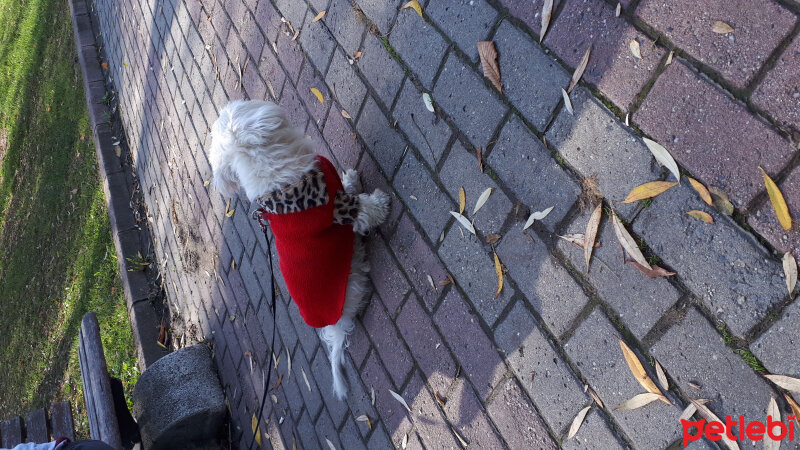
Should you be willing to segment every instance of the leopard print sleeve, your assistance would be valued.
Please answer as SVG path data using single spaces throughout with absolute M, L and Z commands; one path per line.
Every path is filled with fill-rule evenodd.
M 359 197 L 353 194 L 349 194 L 343 191 L 338 191 L 335 196 L 334 203 L 334 224 L 342 225 L 353 224 L 358 216 L 359 206 Z
M 299 181 L 280 190 L 274 191 L 259 198 L 257 202 L 260 207 L 273 214 L 284 214 L 302 211 L 329 203 L 329 199 L 323 171 L 318 167 L 305 174 Z

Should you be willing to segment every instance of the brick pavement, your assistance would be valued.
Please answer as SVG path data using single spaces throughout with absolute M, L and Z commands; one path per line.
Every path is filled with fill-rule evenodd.
M 261 396 L 266 365 L 275 361 L 283 382 L 272 391 L 264 413 L 265 448 L 385 448 L 407 440 L 411 448 L 511 448 L 665 448 L 679 441 L 679 413 L 689 399 L 705 397 L 716 414 L 745 414 L 754 421 L 777 390 L 755 368 L 800 377 L 798 345 L 792 333 L 800 324 L 797 295 L 786 295 L 777 251 L 800 253 L 800 233 L 779 229 L 756 168 L 760 164 L 780 183 L 797 221 L 800 208 L 798 44 L 800 5 L 792 0 L 749 2 L 698 1 L 624 0 L 621 17 L 615 17 L 616 1 L 572 0 L 557 2 L 549 30 L 540 46 L 540 0 L 423 0 L 424 18 L 395 0 L 148 0 L 143 2 L 94 0 L 109 84 L 116 90 L 120 112 L 148 208 L 155 249 L 177 332 L 212 343 L 242 448 L 251 440 L 250 421 Z M 228 99 L 271 99 L 286 107 L 292 121 L 314 141 L 315 148 L 342 168 L 358 167 L 367 189 L 381 188 L 393 194 L 391 218 L 368 238 L 374 291 L 351 341 L 347 370 L 352 390 L 345 403 L 331 397 L 327 355 L 313 331 L 305 326 L 279 277 L 275 346 L 267 348 L 272 334 L 264 240 L 248 217 L 249 201 L 232 199 L 233 217 L 226 217 L 226 200 L 204 183 L 212 176 L 206 153 L 209 126 Z M 648 254 L 678 274 L 672 279 L 649 280 L 621 261 L 610 225 L 602 224 L 591 272 L 586 273 L 581 250 L 555 236 L 584 230 L 589 211 L 581 211 L 592 178 L 607 204 L 621 201 L 633 186 L 665 176 L 640 139 L 642 133 L 663 143 L 688 174 L 726 191 L 738 210 L 732 220 L 704 206 L 686 182 L 651 202 L 617 208 Z M 650 364 L 657 357 L 669 375 L 671 407 L 658 402 L 633 412 L 612 409 L 642 389 L 628 372 L 615 338 L 622 337 Z M 478 237 L 465 233 L 450 215 L 463 185 L 467 194 L 467 214 L 483 189 L 496 188 L 488 203 L 474 216 Z M 496 41 L 504 89 L 499 93 L 480 73 L 475 41 Z M 560 92 L 587 46 L 595 49 L 583 80 L 572 94 L 574 116 L 563 108 Z M 495 300 L 494 248 L 507 269 L 506 287 Z M 525 234 L 519 232 L 528 213 L 553 206 L 554 211 Z M 591 404 L 585 425 L 573 440 L 565 440 L 573 416 Z M 711 211 L 717 223 L 709 226 L 682 214 L 692 208 Z M 713 20 L 727 21 L 736 31 L 726 36 L 710 32 Z M 421 92 L 430 92 L 436 104 L 435 115 L 423 108 Z M 632 38 L 639 42 L 643 59 L 636 60 L 627 47 Z M 387 391 L 400 392 L 412 408 L 409 414 Z M 595 405 L 583 386 L 590 385 L 605 405 Z M 484 174 L 479 173 L 475 147 L 483 148 Z M 503 235 L 494 247 L 484 242 L 489 232 Z M 324 94 L 322 105 L 309 91 L 313 86 Z M 456 285 L 440 285 L 451 274 Z

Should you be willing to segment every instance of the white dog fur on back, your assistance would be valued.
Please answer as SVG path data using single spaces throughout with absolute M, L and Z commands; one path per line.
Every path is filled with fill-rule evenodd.
M 300 181 L 305 174 L 315 168 L 315 155 L 312 149 L 312 142 L 299 130 L 292 127 L 281 108 L 273 103 L 264 101 L 232 101 L 224 108 L 211 130 L 212 139 L 209 156 L 214 175 L 214 185 L 223 196 L 230 197 L 242 188 L 251 202 L 265 195 Z M 334 392 L 339 399 L 344 398 L 347 390 L 343 372 L 344 352 L 347 337 L 354 329 L 354 318 L 364 305 L 368 287 L 367 275 L 369 268 L 361 238 L 356 235 L 350 273 L 348 278 L 342 315 L 337 324 L 318 329 L 320 336 L 327 345 L 331 362 Z M 345 171 L 342 181 L 345 192 L 358 196 L 358 212 L 353 222 L 354 232 L 363 235 L 387 219 L 390 197 L 379 190 L 369 194 L 360 193 L 361 189 L 356 170 Z

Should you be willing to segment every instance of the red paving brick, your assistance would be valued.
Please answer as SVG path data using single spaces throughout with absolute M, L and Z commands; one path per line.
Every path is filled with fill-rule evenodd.
M 748 0 L 704 0 L 687 2 L 674 0 L 642 0 L 634 13 L 694 58 L 711 67 L 738 88 L 745 88 L 772 52 L 790 31 L 797 20 L 796 16 L 775 2 L 769 0 L 756 2 Z M 733 33 L 723 35 L 714 33 L 711 28 L 715 21 L 722 21 L 734 28 Z
M 774 68 L 769 71 L 763 81 L 758 85 L 751 98 L 754 104 L 767 112 L 779 121 L 800 131 L 800 68 L 800 36 L 796 36 L 790 46 L 786 49 L 778 60 Z
M 626 110 L 656 69 L 665 53 L 664 49 L 635 29 L 622 17 L 616 18 L 614 8 L 602 0 L 566 0 L 566 4 L 551 28 L 544 41 L 545 46 L 553 50 L 555 54 L 573 68 L 578 64 L 588 47 L 593 46 L 589 63 L 583 76 L 583 80 L 596 86 L 599 90 L 622 110 Z M 634 39 L 640 44 L 641 61 L 633 56 L 629 46 Z
M 793 150 L 789 143 L 780 136 L 766 123 L 752 114 L 739 102 L 733 99 L 708 80 L 687 67 L 684 62 L 676 59 L 659 78 L 638 111 L 633 117 L 633 121 L 646 133 L 666 148 L 678 162 L 703 182 L 724 189 L 738 208 L 744 208 L 763 188 L 762 176 L 757 167 L 762 166 L 768 173 L 775 174 L 782 170 L 792 157 Z

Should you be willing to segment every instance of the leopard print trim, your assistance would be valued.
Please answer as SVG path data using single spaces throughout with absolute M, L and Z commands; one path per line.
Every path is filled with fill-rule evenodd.
M 355 223 L 356 218 L 358 214 L 360 203 L 357 195 L 347 193 L 339 190 L 336 194 L 334 201 L 334 224 L 343 225 Z
M 298 212 L 329 203 L 329 199 L 324 174 L 321 168 L 317 167 L 303 175 L 301 180 L 280 190 L 274 191 L 259 198 L 257 201 L 260 207 L 273 214 L 284 214 Z

